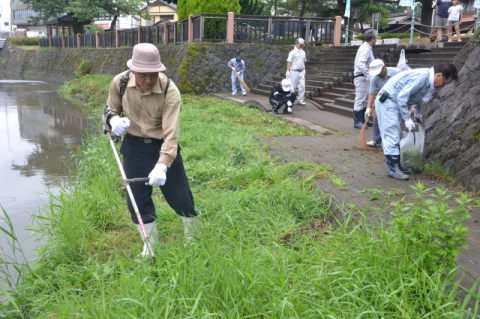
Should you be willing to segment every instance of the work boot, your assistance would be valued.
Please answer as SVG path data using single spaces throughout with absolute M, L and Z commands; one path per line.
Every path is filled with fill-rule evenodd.
M 148 240 L 153 250 L 153 252 L 148 249 L 148 245 L 144 241 L 143 249 L 141 253 L 140 254 L 141 257 L 148 256 L 154 256 L 155 245 L 159 242 L 159 238 L 157 226 L 156 222 L 155 221 L 150 223 L 144 224 L 148 236 Z M 144 239 L 143 234 L 141 230 L 140 225 L 136 225 L 140 233 L 142 240 Z
M 365 109 L 360 110 L 362 111 L 353 111 L 354 121 L 354 128 L 362 128 L 363 125 L 365 120 Z
M 409 176 L 405 174 L 400 170 L 399 165 L 400 167 L 399 160 L 399 156 L 397 155 L 386 155 L 387 171 L 387 175 L 395 179 L 402 180 L 408 180 Z
M 184 228 L 184 236 L 186 243 L 190 244 L 194 244 L 195 242 L 194 234 L 198 229 L 199 221 L 198 216 L 199 218 L 200 212 L 196 210 L 195 209 L 196 216 L 190 217 L 181 216 L 183 222 Z

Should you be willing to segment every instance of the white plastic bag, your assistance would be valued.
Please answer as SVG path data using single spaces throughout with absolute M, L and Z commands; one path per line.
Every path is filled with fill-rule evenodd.
M 400 53 L 399 62 L 398 60 L 397 66 L 401 71 L 405 71 L 411 69 L 407 64 L 407 61 L 405 55 L 405 51 L 403 48 Z
M 403 136 L 400 142 L 400 158 L 401 166 L 403 167 L 412 169 L 414 172 L 418 173 L 423 170 L 423 166 L 422 161 L 424 146 L 425 132 L 422 126 L 418 125 L 418 129 L 413 131 L 403 133 Z

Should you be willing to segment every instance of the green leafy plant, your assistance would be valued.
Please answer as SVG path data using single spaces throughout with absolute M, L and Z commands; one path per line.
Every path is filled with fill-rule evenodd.
M 77 78 L 88 74 L 90 73 L 92 66 L 92 64 L 90 60 L 89 59 L 86 59 L 82 60 L 74 73 Z
M 444 182 L 448 184 L 454 184 L 457 182 L 452 172 L 448 169 L 443 167 L 441 163 L 436 161 L 431 163 L 426 163 L 424 166 L 424 171 L 425 175 L 435 178 L 439 179 Z
M 462 224 L 469 219 L 470 203 L 471 201 L 466 194 L 461 194 L 456 198 L 454 207 L 448 203 L 452 199 L 445 188 L 436 188 L 433 193 L 422 184 L 418 183 L 414 188 L 417 201 L 408 203 L 402 201 L 394 203 L 395 210 L 392 213 L 395 218 L 392 222 L 395 226 L 400 240 L 409 254 L 420 262 L 425 265 L 425 269 L 432 273 L 441 264 L 454 267 L 456 258 L 466 242 L 466 236 L 468 229 Z
M 342 178 L 334 174 L 330 174 L 329 178 L 332 185 L 341 190 L 343 190 L 347 189 L 347 182 Z
M 27 37 L 23 38 L 10 38 L 9 37 L 8 42 L 14 45 L 21 45 L 34 46 L 38 46 L 40 43 L 40 39 L 38 38 L 34 38 Z

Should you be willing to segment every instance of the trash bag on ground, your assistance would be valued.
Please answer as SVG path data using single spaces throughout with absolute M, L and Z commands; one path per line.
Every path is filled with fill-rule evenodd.
M 397 64 L 397 68 L 401 70 L 401 71 L 405 71 L 411 69 L 407 64 L 407 62 L 405 54 L 405 50 L 403 48 L 400 53 L 400 55 L 399 60 Z
M 406 168 L 410 168 L 413 172 L 418 173 L 422 172 L 423 168 L 422 160 L 424 147 L 425 133 L 423 127 L 419 125 L 417 129 L 413 131 L 407 132 L 403 132 L 402 138 L 400 142 L 400 160 L 401 166 Z

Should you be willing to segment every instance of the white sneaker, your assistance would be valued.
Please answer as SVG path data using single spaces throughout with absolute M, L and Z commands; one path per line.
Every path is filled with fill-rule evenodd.
M 243 96 L 246 96 L 248 94 L 246 93 L 242 93 Z
M 232 92 L 232 96 L 235 96 L 236 94 L 236 92 Z
M 287 110 L 288 113 L 292 113 L 292 108 L 290 107 L 288 107 Z
M 140 254 L 141 257 L 150 256 L 154 256 L 155 245 L 159 242 L 159 238 L 157 226 L 157 225 L 155 221 L 147 224 L 144 224 L 148 237 L 148 242 L 150 246 L 153 251 L 149 250 L 149 245 L 144 241 L 143 249 L 141 253 Z M 136 225 L 140 233 L 142 240 L 144 239 L 143 234 L 141 230 L 140 225 Z
M 377 147 L 381 145 L 381 143 L 377 143 L 376 141 L 372 140 L 366 143 L 366 144 L 371 147 Z
M 305 101 L 301 100 L 298 102 L 300 105 L 306 105 Z

